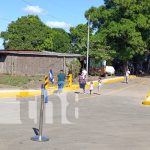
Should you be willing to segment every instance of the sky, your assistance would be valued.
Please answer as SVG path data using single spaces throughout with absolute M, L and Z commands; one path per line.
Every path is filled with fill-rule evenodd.
M 85 23 L 87 22 L 84 16 L 85 11 L 89 9 L 89 8 L 93 6 L 98 7 L 104 4 L 103 0 L 1 0 L 0 11 L 0 32 L 2 31 L 6 31 L 9 23 L 13 22 L 11 21 L 16 21 L 18 17 L 29 15 L 38 15 L 43 22 L 50 27 L 64 28 L 67 32 L 71 26 L 76 26 L 81 23 Z M 3 49 L 2 43 L 3 41 L 4 40 L 0 39 L 0 49 Z

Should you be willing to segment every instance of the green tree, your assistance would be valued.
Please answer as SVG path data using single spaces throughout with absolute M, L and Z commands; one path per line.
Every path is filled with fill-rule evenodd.
M 114 52 L 109 50 L 109 46 L 108 46 L 103 43 L 106 43 L 104 37 L 105 36 L 102 36 L 98 33 L 94 34 L 95 31 L 90 27 L 90 46 L 89 55 L 99 61 L 101 59 L 111 59 L 111 55 Z M 87 24 L 80 24 L 76 27 L 72 27 L 70 30 L 72 42 L 74 45 L 73 52 L 75 53 L 79 53 L 83 55 L 86 55 L 87 51 L 87 42 L 88 28 Z
M 17 21 L 14 21 L 9 24 L 8 27 L 7 31 L 3 32 L 1 32 L 1 38 L 5 39 L 4 40 L 4 47 L 5 49 L 24 50 L 37 50 L 41 51 L 44 50 L 58 52 L 70 52 L 71 50 L 71 41 L 70 34 L 65 31 L 66 30 L 60 29 L 50 28 L 43 23 L 39 18 L 38 16 L 29 15 L 27 16 L 21 16 L 23 17 L 17 19 Z
M 38 49 L 50 51 L 53 51 L 53 42 L 52 37 L 47 37 L 44 41 L 39 47 Z
M 103 37 L 99 34 L 98 34 L 91 36 L 90 44 L 90 48 L 89 55 L 94 58 L 96 58 L 94 59 L 98 62 L 101 60 L 112 60 L 112 56 L 115 55 L 115 51 L 111 50 L 110 51 L 110 47 L 105 45 L 104 46 L 104 41 Z
M 115 57 L 119 57 L 122 61 L 127 61 L 138 55 L 143 55 L 145 52 L 147 48 L 147 51 L 150 47 L 150 20 L 149 22 L 150 16 L 150 5 L 149 1 L 145 0 L 105 0 L 105 5 L 97 8 L 92 6 L 89 10 L 85 12 L 85 16 L 88 20 L 88 16 L 90 15 L 90 20 L 92 25 L 92 29 L 96 31 L 95 35 L 99 34 L 99 38 L 103 39 L 101 42 L 101 46 L 108 47 L 109 47 L 110 52 L 111 50 L 113 52 L 109 54 L 115 54 Z
M 36 16 L 28 15 L 30 16 L 24 16 L 20 18 L 16 19 L 18 20 L 14 22 L 14 21 L 9 24 L 6 32 L 2 32 L 1 35 L 1 36 L 4 40 L 4 48 L 7 49 L 13 49 L 20 50 L 18 49 L 25 50 L 42 50 L 40 49 L 45 47 L 43 47 L 43 43 L 47 41 L 47 39 L 50 35 L 49 28 Z M 49 45 L 50 47 L 52 46 L 50 45 Z
M 52 30 L 53 38 L 52 36 L 53 47 L 53 51 L 60 52 L 70 52 L 71 50 L 71 39 L 69 33 L 68 34 L 65 30 L 61 29 L 53 28 Z
M 87 44 L 87 33 L 88 29 L 87 24 L 79 24 L 79 25 L 75 27 L 71 27 L 70 30 L 71 38 L 73 46 L 73 52 L 75 53 L 79 53 L 84 55 L 86 54 Z M 90 34 L 91 36 L 91 33 Z

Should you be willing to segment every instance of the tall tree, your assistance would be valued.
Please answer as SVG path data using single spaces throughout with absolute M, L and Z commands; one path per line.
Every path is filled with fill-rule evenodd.
M 52 30 L 53 38 L 52 36 L 53 47 L 53 51 L 62 52 L 70 52 L 71 50 L 72 45 L 71 44 L 71 39 L 69 33 L 67 33 L 64 29 L 60 29 L 54 28 Z
M 104 37 L 99 34 L 100 33 L 94 34 L 95 31 L 90 27 L 89 36 L 90 34 L 90 46 L 89 55 L 99 61 L 101 59 L 111 59 L 111 57 L 114 52 L 109 50 L 109 46 L 104 45 L 105 42 L 103 41 L 105 40 Z M 88 28 L 87 24 L 79 24 L 78 26 L 74 27 L 71 28 L 70 31 L 72 42 L 74 46 L 73 47 L 73 52 L 75 53 L 79 53 L 83 55 L 86 55 L 87 51 L 87 40 L 88 32 Z
M 90 14 L 91 22 L 93 30 L 96 30 L 96 34 L 99 34 L 99 37 L 103 38 L 103 42 L 101 43 L 102 45 L 110 47 L 110 50 L 112 50 L 116 53 L 116 57 L 119 57 L 121 60 L 126 61 L 133 58 L 134 56 L 139 55 L 143 55 L 146 49 L 149 50 L 150 48 L 150 33 L 150 20 L 149 22 L 150 16 L 150 3 L 146 0 L 121 0 L 123 1 L 117 0 L 105 0 L 105 5 L 97 8 L 96 7 L 92 7 L 87 11 L 85 12 L 85 16 L 88 20 L 88 17 Z
M 73 52 L 77 53 L 86 54 L 87 44 L 87 36 L 88 28 L 87 24 L 80 24 L 75 27 L 71 27 L 70 29 L 70 33 L 73 46 Z M 90 34 L 91 36 L 91 31 Z
M 65 30 L 61 29 L 50 28 L 43 23 L 39 18 L 38 16 L 29 15 L 27 16 L 21 16 L 23 17 L 17 19 L 17 21 L 14 21 L 9 24 L 8 27 L 7 31 L 3 32 L 1 32 L 1 38 L 5 39 L 4 40 L 4 47 L 5 49 L 24 50 L 38 50 L 40 51 L 45 50 L 57 52 L 70 52 L 71 48 L 71 41 L 69 33 L 68 34 Z
M 18 20 L 14 22 L 14 21 L 10 23 L 6 32 L 2 32 L 1 35 L 2 38 L 4 38 L 4 48 L 7 49 L 14 49 L 19 50 L 17 49 L 26 50 L 41 50 L 41 45 L 43 49 L 44 48 L 43 45 L 44 41 L 50 36 L 49 28 L 36 16 L 28 15 L 30 16 L 24 16 L 20 18 L 16 19 Z M 49 42 L 49 47 L 52 47 L 52 43 Z

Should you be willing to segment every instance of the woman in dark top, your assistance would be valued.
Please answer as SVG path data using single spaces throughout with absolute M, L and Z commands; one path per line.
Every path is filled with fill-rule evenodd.
M 84 93 L 85 93 L 85 89 L 86 81 L 82 74 L 80 74 L 79 77 L 79 82 L 80 88 L 82 88 Z

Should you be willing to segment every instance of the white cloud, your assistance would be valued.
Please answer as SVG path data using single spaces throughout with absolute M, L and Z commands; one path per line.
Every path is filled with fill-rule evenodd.
M 68 29 L 72 26 L 71 25 L 64 22 L 51 21 L 47 21 L 49 22 L 46 22 L 46 25 L 52 28 L 59 28 Z
M 28 5 L 24 8 L 24 11 L 30 14 L 40 14 L 44 13 L 44 10 L 38 6 Z

